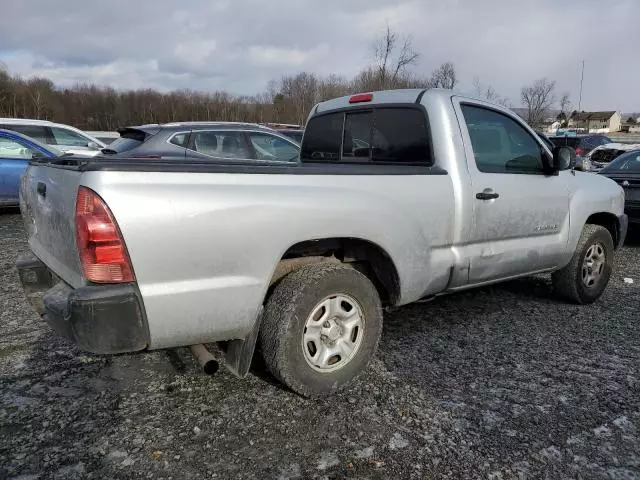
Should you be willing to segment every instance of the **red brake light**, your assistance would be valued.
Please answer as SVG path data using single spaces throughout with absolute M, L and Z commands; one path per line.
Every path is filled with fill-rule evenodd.
M 349 98 L 349 103 L 351 104 L 356 103 L 371 102 L 373 98 L 373 94 L 371 93 L 361 93 L 363 94 L 358 94 L 354 95 Z
M 583 156 L 585 153 L 585 149 L 581 147 L 576 147 L 575 150 L 576 155 L 581 156 Z
M 93 190 L 81 186 L 78 190 L 76 204 L 76 240 L 81 262 L 85 276 L 89 281 L 97 283 L 122 283 L 134 281 L 133 270 L 119 229 L 106 203 Z

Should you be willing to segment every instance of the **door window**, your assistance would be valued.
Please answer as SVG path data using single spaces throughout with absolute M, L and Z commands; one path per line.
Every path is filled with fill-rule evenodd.
M 508 116 L 493 110 L 469 105 L 462 105 L 462 110 L 469 134 L 477 167 L 479 171 L 487 173 L 542 174 L 544 170 L 541 146 L 527 130 L 516 121 Z
M 8 138 L 0 137 L 0 159 L 22 159 L 27 160 L 31 159 L 35 151 L 19 143 L 14 140 Z
M 50 127 L 54 138 L 57 145 L 69 146 L 78 147 L 88 147 L 89 142 L 92 140 L 80 134 L 71 130 L 66 129 L 57 127 Z
M 246 143 L 242 132 L 222 131 L 200 131 L 196 132 L 192 132 L 192 149 L 200 153 L 214 157 L 222 158 L 243 159 L 251 159 L 252 156 Z
M 16 125 L 10 124 L 8 125 L 0 125 L 0 128 L 11 130 L 32 138 L 42 143 L 47 144 L 52 144 L 50 137 L 47 132 L 47 128 L 45 127 L 34 125 Z
M 274 135 L 257 132 L 250 132 L 249 137 L 252 145 L 256 153 L 256 158 L 262 160 L 289 161 L 294 161 L 298 159 L 299 153 L 299 148 L 292 143 Z

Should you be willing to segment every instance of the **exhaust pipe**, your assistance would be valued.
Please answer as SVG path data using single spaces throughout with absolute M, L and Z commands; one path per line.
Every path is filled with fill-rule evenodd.
M 198 344 L 196 345 L 191 345 L 190 348 L 192 353 L 195 357 L 202 368 L 205 374 L 212 375 L 218 371 L 219 367 L 219 363 L 210 352 L 203 344 Z

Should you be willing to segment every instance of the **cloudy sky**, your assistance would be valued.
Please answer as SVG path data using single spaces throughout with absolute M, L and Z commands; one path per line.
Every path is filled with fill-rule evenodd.
M 371 42 L 383 32 L 386 22 L 399 34 L 410 35 L 421 58 L 415 72 L 424 76 L 444 61 L 454 62 L 464 91 L 471 91 L 474 77 L 509 99 L 514 106 L 520 106 L 519 87 L 543 76 L 556 81 L 558 93 L 569 92 L 577 105 L 580 83 L 581 60 L 586 60 L 582 109 L 640 111 L 640 0 L 383 0 L 108 0 L 6 0 L 0 20 L 0 59 L 12 74 L 46 76 L 62 86 L 85 80 L 122 89 L 148 87 L 164 90 L 183 88 L 206 90 L 222 89 L 238 94 L 252 94 L 264 91 L 270 79 L 301 71 L 342 75 L 350 78 L 371 61 Z

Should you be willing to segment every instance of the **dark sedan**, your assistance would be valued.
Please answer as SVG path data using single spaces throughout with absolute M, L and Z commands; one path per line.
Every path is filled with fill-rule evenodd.
M 625 212 L 628 216 L 630 224 L 632 223 L 638 225 L 640 224 L 640 150 L 634 150 L 623 154 L 618 157 L 600 171 L 599 173 L 608 177 L 615 181 L 622 186 L 625 192 Z

